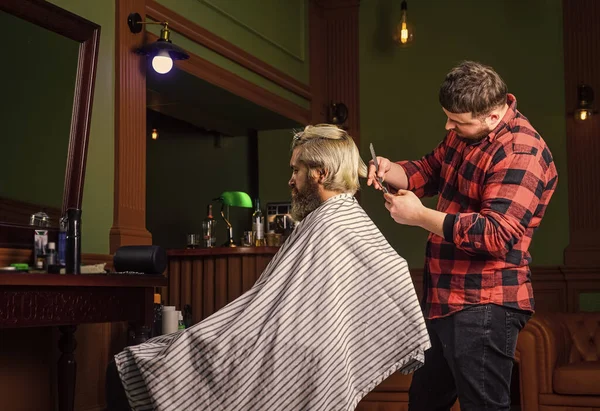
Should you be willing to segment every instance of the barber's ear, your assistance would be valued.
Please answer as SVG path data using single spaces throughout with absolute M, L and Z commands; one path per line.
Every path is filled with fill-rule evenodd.
M 488 124 L 488 126 L 493 126 L 500 118 L 500 116 L 498 112 L 493 111 L 490 115 L 487 116 Z

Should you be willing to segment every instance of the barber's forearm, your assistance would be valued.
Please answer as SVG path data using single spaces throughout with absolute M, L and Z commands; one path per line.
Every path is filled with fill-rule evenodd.
M 439 236 L 444 237 L 443 227 L 445 218 L 446 218 L 447 214 L 442 212 L 425 207 L 423 207 L 422 213 L 420 219 L 419 226 L 430 232 L 431 232 Z
M 405 171 L 403 167 L 396 163 L 392 163 L 390 171 L 389 170 L 384 179 L 384 183 L 386 183 L 392 186 L 398 190 L 401 189 L 408 189 L 408 179 Z

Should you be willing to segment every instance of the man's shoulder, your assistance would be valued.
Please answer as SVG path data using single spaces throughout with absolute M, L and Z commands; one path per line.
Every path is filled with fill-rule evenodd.
M 537 156 L 550 155 L 550 151 L 546 143 L 542 137 L 531 124 L 526 117 L 519 112 L 507 125 L 507 132 L 500 136 L 496 140 L 496 150 L 502 150 L 506 155 L 517 154 L 525 154 Z

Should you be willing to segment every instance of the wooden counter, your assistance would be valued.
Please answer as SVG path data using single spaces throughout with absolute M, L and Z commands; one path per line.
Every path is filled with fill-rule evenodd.
M 164 304 L 177 306 L 177 310 L 183 310 L 186 304 L 191 305 L 193 324 L 207 317 L 251 288 L 280 247 L 217 247 L 208 249 L 176 249 L 167 251 L 169 262 L 166 274 L 170 286 L 163 287 L 161 293 Z

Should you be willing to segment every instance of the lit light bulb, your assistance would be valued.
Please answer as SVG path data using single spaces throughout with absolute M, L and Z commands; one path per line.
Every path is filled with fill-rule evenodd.
M 157 140 L 158 136 L 158 134 L 157 129 L 152 129 L 151 137 L 153 140 Z
M 152 58 L 152 66 L 155 71 L 160 74 L 166 74 L 172 69 L 173 65 L 173 61 L 167 52 L 162 52 Z
M 413 42 L 414 38 L 414 30 L 412 26 L 407 19 L 407 5 L 405 0 L 401 4 L 401 17 L 400 22 L 397 26 L 393 38 L 398 44 L 402 46 L 408 46 Z
M 587 110 L 580 110 L 579 115 L 579 119 L 583 121 L 587 119 L 588 118 L 588 114 Z
M 408 41 L 409 36 L 406 22 L 402 22 L 401 25 L 401 30 L 400 41 L 402 44 L 406 44 Z

